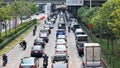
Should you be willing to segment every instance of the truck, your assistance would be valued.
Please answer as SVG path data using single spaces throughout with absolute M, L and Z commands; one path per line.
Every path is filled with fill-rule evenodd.
M 101 49 L 100 44 L 96 43 L 84 43 L 84 51 L 83 64 L 84 68 L 93 67 L 97 68 L 95 67 L 100 68 L 101 68 Z

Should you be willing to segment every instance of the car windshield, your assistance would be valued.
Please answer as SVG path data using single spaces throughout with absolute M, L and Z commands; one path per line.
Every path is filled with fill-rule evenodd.
M 54 56 L 54 60 L 57 61 L 65 61 L 66 60 L 66 56 Z
M 34 50 L 41 50 L 41 46 L 35 46 L 31 49 Z
M 88 41 L 88 37 L 78 37 L 78 39 L 76 40 L 81 41 Z
M 49 25 L 45 25 L 45 28 L 49 28 Z
M 80 43 L 79 47 L 84 47 L 84 43 Z
M 45 30 L 40 30 L 41 34 L 42 33 L 48 32 Z
M 64 45 L 59 45 L 58 44 L 57 49 L 62 50 L 66 48 Z
M 59 39 L 58 38 L 57 43 L 66 43 L 64 39 Z
M 43 39 L 41 38 L 39 38 L 34 41 L 36 42 L 43 42 Z
M 80 25 L 75 25 L 72 27 L 76 28 L 80 28 Z
M 83 32 L 77 32 L 76 34 L 78 35 L 82 34 L 86 34 Z

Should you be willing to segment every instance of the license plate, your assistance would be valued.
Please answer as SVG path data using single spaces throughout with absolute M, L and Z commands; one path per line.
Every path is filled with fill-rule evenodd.
M 35 51 L 35 53 L 38 53 L 38 51 Z

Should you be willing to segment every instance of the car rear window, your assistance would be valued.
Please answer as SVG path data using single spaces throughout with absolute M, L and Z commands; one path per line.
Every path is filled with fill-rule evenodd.
M 41 46 L 35 46 L 31 49 L 36 50 L 41 50 Z
M 65 61 L 66 60 L 66 56 L 54 56 L 54 60 L 57 61 Z
M 22 62 L 24 64 L 33 64 L 34 62 L 34 60 L 30 59 L 23 59 Z
M 36 39 L 35 42 L 43 42 L 43 39 Z

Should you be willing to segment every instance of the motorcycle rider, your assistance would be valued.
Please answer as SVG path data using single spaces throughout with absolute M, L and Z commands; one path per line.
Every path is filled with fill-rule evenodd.
M 25 50 L 27 46 L 27 44 L 25 40 L 22 42 L 23 51 L 24 50 Z
M 3 57 L 3 65 L 4 67 L 7 63 L 8 59 L 6 54 L 3 54 L 2 59 Z
M 46 68 L 47 68 L 48 64 L 48 57 L 46 53 L 43 57 L 43 67 Z
M 36 33 L 36 31 L 34 27 L 33 30 L 33 37 Z

